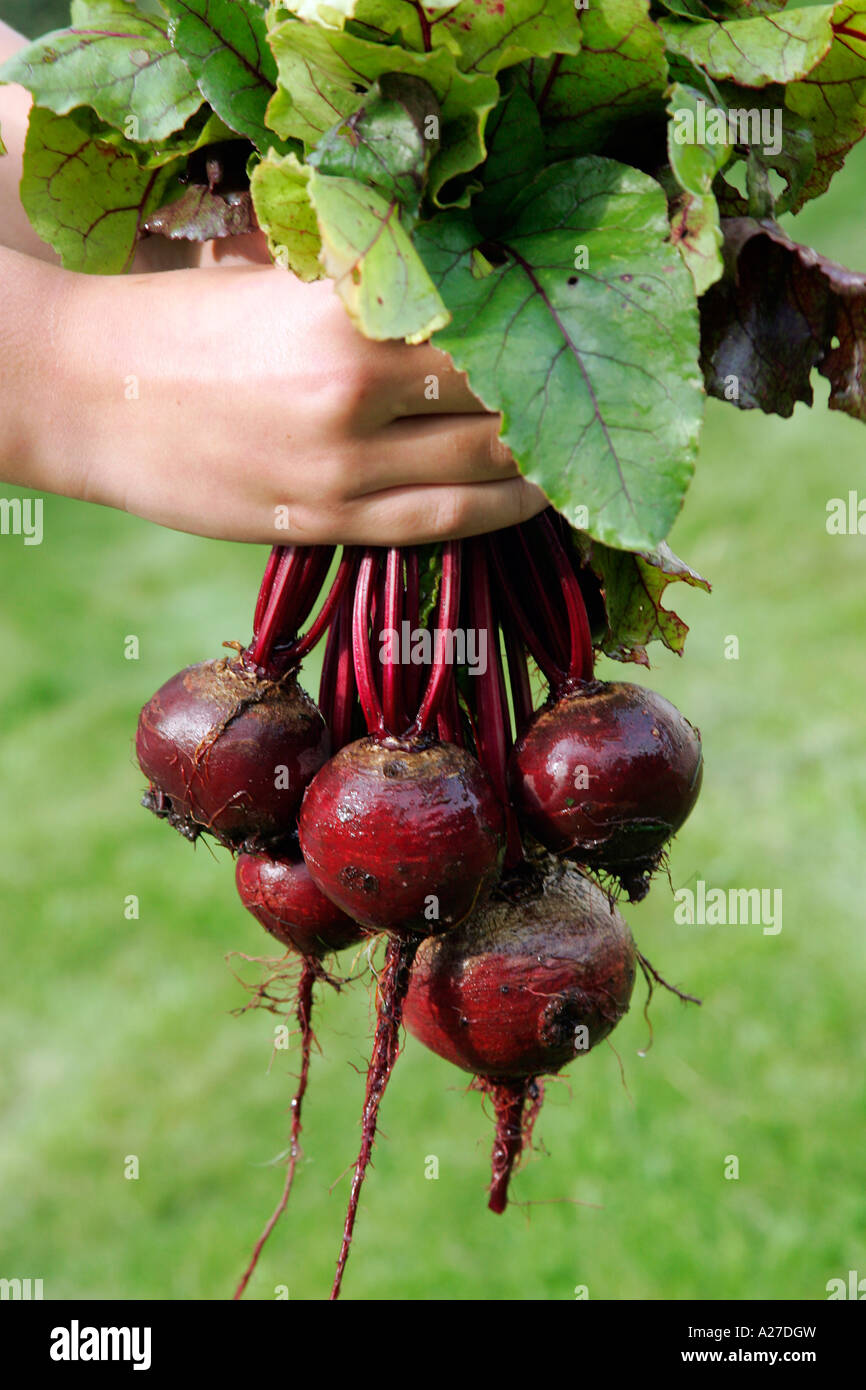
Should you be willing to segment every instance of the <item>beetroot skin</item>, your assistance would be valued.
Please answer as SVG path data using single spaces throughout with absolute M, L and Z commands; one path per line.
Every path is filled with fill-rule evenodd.
M 231 849 L 269 849 L 285 841 L 293 832 L 296 814 L 305 786 L 330 755 L 329 732 L 315 703 L 301 690 L 294 673 L 276 681 L 258 676 L 239 660 L 223 659 L 191 666 L 170 679 L 145 706 L 140 715 L 136 743 L 139 764 L 152 785 L 143 803 L 192 840 L 205 830 Z
M 702 779 L 702 753 L 699 733 L 668 700 L 635 684 L 588 682 L 541 710 L 514 747 L 508 772 L 512 799 L 522 822 L 546 849 L 571 853 L 577 861 L 618 873 L 637 899 L 647 890 L 640 876 L 656 868 L 662 848 L 683 824 L 696 802 Z
M 556 1071 L 604 1039 L 628 1010 L 637 962 L 630 930 L 604 893 L 570 866 L 551 862 L 541 890 L 515 902 L 494 900 L 453 931 L 423 942 L 418 950 L 404 1007 L 404 1021 L 409 1031 L 434 1052 L 464 1070 L 492 1080 L 531 1078 Z
M 299 852 L 296 858 L 275 859 L 265 854 L 238 856 L 236 868 L 236 880 L 239 894 L 244 905 L 277 941 L 306 957 L 317 958 L 360 942 L 365 933 L 316 887 Z
M 485 898 L 497 880 L 505 844 L 504 812 L 479 764 L 469 753 L 451 744 L 367 738 L 346 746 L 331 759 L 310 784 L 303 801 L 299 821 L 300 846 L 314 881 L 337 906 L 371 931 L 382 930 L 405 935 L 435 933 L 460 922 Z

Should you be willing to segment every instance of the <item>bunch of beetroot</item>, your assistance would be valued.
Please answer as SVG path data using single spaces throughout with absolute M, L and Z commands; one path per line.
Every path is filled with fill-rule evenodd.
M 511 1173 L 529 1137 L 542 1097 L 542 1080 L 606 1038 L 628 1008 L 638 963 L 648 969 L 613 901 L 621 889 L 637 901 L 699 794 L 702 766 L 700 736 L 668 701 L 633 684 L 597 682 L 585 597 L 600 598 L 593 576 L 578 565 L 565 524 L 552 513 L 504 533 L 442 546 L 431 594 L 429 557 L 413 549 L 344 551 L 323 602 L 319 600 L 335 557 L 329 548 L 277 547 L 270 556 L 256 607 L 251 644 L 233 657 L 194 666 L 169 680 L 141 711 L 137 742 L 139 761 L 150 782 L 144 804 L 192 840 L 206 832 L 237 854 L 237 884 L 242 902 L 301 966 L 295 1001 L 303 1051 L 284 1191 L 235 1296 L 242 1294 L 262 1245 L 287 1202 L 299 1150 L 301 1107 L 310 1065 L 312 989 L 316 980 L 340 986 L 325 964 L 328 955 L 382 933 L 388 945 L 377 981 L 377 1021 L 366 1085 L 361 1140 L 332 1297 L 338 1296 L 385 1087 L 399 1052 L 402 1023 L 431 1050 L 470 1073 L 492 1104 L 496 1121 L 489 1206 L 503 1212 Z M 325 638 L 318 706 L 297 683 L 301 660 Z M 532 672 L 547 684 L 547 697 L 536 711 Z

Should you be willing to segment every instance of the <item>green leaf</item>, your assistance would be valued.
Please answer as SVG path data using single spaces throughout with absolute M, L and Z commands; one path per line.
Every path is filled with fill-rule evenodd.
M 785 106 L 786 89 L 776 84 L 748 92 L 749 110 L 745 111 L 736 104 L 743 101 L 743 90 L 732 83 L 722 83 L 720 91 L 735 113 L 743 116 L 751 126 L 756 117 L 767 122 L 758 142 L 738 146 L 733 153 L 733 165 L 743 161 L 763 171 L 773 170 L 784 180 L 785 190 L 775 198 L 775 210 L 777 214 L 800 206 L 802 192 L 807 185 L 814 171 L 816 158 L 814 137 L 808 124 Z M 744 215 L 749 212 L 748 201 L 730 181 L 730 168 L 717 182 L 714 190 L 723 216 Z
M 731 146 L 727 143 L 728 127 L 728 110 L 711 106 L 701 92 L 684 84 L 674 83 L 670 90 L 668 109 L 670 120 L 668 126 L 668 158 L 676 180 L 682 189 L 699 197 L 709 193 L 716 175 L 731 157 Z M 718 118 L 720 140 L 712 138 L 714 133 L 708 118 L 711 111 L 716 111 Z
M 796 402 L 812 403 L 811 371 L 815 367 L 831 382 L 830 406 L 866 423 L 866 275 L 852 272 L 788 238 L 774 222 L 740 218 L 724 221 L 726 276 L 702 301 L 702 362 L 709 392 L 747 409 L 756 408 L 790 418 Z
M 400 204 L 351 179 L 326 176 L 313 169 L 309 179 L 309 194 L 317 215 L 322 244 L 321 260 L 355 325 L 370 339 L 404 338 L 411 342 L 419 342 L 447 323 L 449 315 L 400 218 Z
M 665 11 L 672 14 L 699 21 L 733 18 L 743 18 L 786 9 L 789 0 L 659 0 L 651 5 L 653 14 L 663 18 Z
M 398 35 L 403 47 L 421 52 L 444 48 L 454 54 L 462 71 L 494 74 L 529 57 L 577 52 L 580 46 L 580 29 L 573 0 L 488 0 L 440 0 L 415 6 L 411 2 L 395 6 L 394 0 L 339 0 L 331 5 L 325 0 L 298 0 L 282 7 L 300 17 L 338 28 L 347 20 L 354 20 L 359 34 L 382 43 L 393 42 Z
M 710 592 L 709 582 L 684 562 L 664 543 L 652 551 L 634 554 L 608 548 L 579 535 L 575 541 L 584 564 L 589 565 L 602 583 L 608 626 L 599 644 L 605 655 L 621 661 L 629 661 L 649 666 L 645 645 L 656 640 L 678 655 L 682 653 L 688 627 L 678 615 L 662 606 L 662 598 L 669 584 L 680 581 Z
M 182 129 L 158 144 L 143 145 L 125 141 L 122 136 L 106 128 L 105 138 L 129 152 L 134 152 L 143 167 L 157 167 L 183 155 L 190 156 L 210 146 L 232 142 L 249 147 L 215 115 L 205 106 Z
M 300 139 L 308 148 L 317 144 L 337 119 L 345 120 L 363 105 L 369 88 L 385 73 L 409 73 L 427 82 L 435 94 L 441 110 L 440 149 L 430 167 L 430 193 L 437 199 L 447 181 L 477 167 L 485 157 L 483 133 L 487 115 L 497 102 L 500 91 L 494 77 L 459 73 L 453 55 L 442 48 L 430 53 L 416 53 L 398 47 L 381 45 L 345 32 L 327 30 L 291 19 L 273 30 L 269 38 L 278 64 L 280 85 L 268 109 L 268 123 L 281 137 Z
M 538 111 L 525 86 L 516 81 L 507 86 L 502 98 L 488 120 L 485 137 L 489 154 L 481 171 L 482 189 L 473 201 L 473 210 L 481 228 L 488 234 L 494 233 L 512 202 L 545 163 L 545 143 Z
M 173 44 L 195 77 L 202 92 L 214 110 L 230 128 L 251 140 L 259 149 L 264 150 L 277 143 L 265 123 L 265 112 L 276 85 L 276 64 L 268 46 L 265 18 L 261 8 L 249 0 L 163 0 L 172 18 L 169 30 Z
M 582 49 L 577 56 L 559 55 L 547 62 L 532 61 L 528 67 L 530 92 L 540 109 L 549 151 L 554 159 L 584 153 L 596 153 L 619 124 L 657 111 L 660 115 L 668 79 L 661 33 L 649 16 L 648 0 L 595 0 L 581 13 Z
M 87 110 L 64 116 L 39 107 L 32 107 L 25 146 L 21 201 L 36 231 L 59 254 L 66 269 L 103 274 L 121 273 L 129 268 L 134 257 L 139 234 L 148 216 L 163 204 L 183 161 L 158 169 L 142 169 L 135 157 L 100 139 Z
M 426 82 L 409 74 L 383 74 L 372 88 L 361 107 L 345 120 L 333 127 L 308 156 L 308 163 L 325 174 L 356 179 L 396 202 L 409 214 L 417 214 L 425 188 L 430 160 L 438 148 L 438 139 L 430 139 L 426 130 L 439 125 L 439 107 L 435 94 Z
M 727 142 L 727 110 L 717 106 L 723 137 L 719 142 L 709 138 L 712 133 L 706 122 L 710 107 L 703 93 L 687 85 L 674 82 L 669 93 L 668 156 L 673 176 L 682 191 L 673 201 L 670 212 L 672 242 L 680 252 L 694 280 L 696 293 L 700 296 L 723 275 L 722 242 L 718 208 L 712 190 L 714 180 L 731 156 L 731 147 Z
M 418 547 L 419 575 L 419 625 L 424 628 L 434 619 L 439 600 L 441 581 L 441 566 L 442 546 L 440 542 Z
M 592 157 L 556 164 L 541 173 L 516 202 L 513 225 L 499 238 L 499 263 L 485 279 L 473 276 L 473 249 L 479 238 L 470 214 L 450 212 L 417 229 L 415 239 L 454 321 L 434 339 L 468 375 L 473 390 L 489 409 L 503 412 L 502 435 L 526 476 L 537 483 L 568 520 L 604 543 L 628 549 L 649 549 L 664 538 L 677 514 L 691 476 L 703 404 L 698 358 L 698 327 L 693 283 L 677 251 L 670 244 L 665 194 L 656 182 L 640 172 L 604 158 Z
M 13 55 L 0 69 L 0 81 L 20 83 L 31 92 L 37 105 L 63 115 L 80 106 L 92 108 L 101 119 L 137 141 L 159 141 L 182 126 L 202 104 L 201 93 L 182 60 L 173 50 L 164 25 L 157 17 L 143 14 L 125 0 L 105 0 L 98 8 L 88 7 L 93 23 L 110 23 L 111 29 L 86 27 L 55 31 Z
M 866 134 L 866 0 L 853 0 L 853 3 L 839 3 L 832 10 L 833 43 L 827 56 L 801 81 L 789 85 L 785 98 L 786 106 L 807 124 L 814 138 L 816 162 L 791 208 L 794 212 L 807 201 L 825 192 L 834 174 L 841 168 L 848 150 Z
M 716 78 L 730 78 L 746 86 L 761 87 L 773 82 L 788 83 L 809 73 L 829 50 L 833 37 L 831 25 L 832 5 L 814 7 L 788 10 L 779 14 L 696 24 L 678 19 L 661 20 L 659 24 L 669 51 L 703 69 Z
M 316 214 L 310 199 L 308 186 L 311 170 L 292 154 L 281 156 L 271 152 L 259 162 L 252 175 L 251 189 L 257 220 L 267 236 L 270 252 L 276 262 L 290 269 L 304 282 L 323 278 L 324 272 L 320 263 L 321 241 Z
M 683 191 L 673 202 L 670 210 L 671 240 L 680 252 L 693 278 L 696 294 L 701 296 L 720 279 L 724 271 L 722 252 L 723 239 L 720 224 L 719 212 L 715 197 L 711 192 L 701 195 Z

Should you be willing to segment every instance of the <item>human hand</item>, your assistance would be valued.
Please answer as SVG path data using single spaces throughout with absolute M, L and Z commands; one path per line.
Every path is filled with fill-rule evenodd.
M 29 437 L 28 483 L 132 512 L 168 527 L 212 537 L 264 543 L 411 544 L 497 529 L 534 515 L 547 504 L 541 491 L 521 478 L 511 456 L 498 439 L 499 417 L 485 412 L 446 355 L 429 346 L 369 342 L 353 328 L 329 281 L 305 285 L 283 270 L 251 264 L 111 278 L 80 276 L 43 266 L 38 273 L 53 280 L 53 378 Z M 427 400 L 435 379 L 439 399 Z

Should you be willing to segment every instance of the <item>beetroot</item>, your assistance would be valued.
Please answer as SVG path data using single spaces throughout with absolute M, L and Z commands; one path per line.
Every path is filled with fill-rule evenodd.
M 421 739 L 365 738 L 345 747 L 316 775 L 304 798 L 299 821 L 300 844 L 313 881 L 339 908 L 367 928 L 406 935 L 439 932 L 463 920 L 488 893 L 497 879 L 505 844 L 504 812 L 477 761 L 465 749 Z
M 304 956 L 318 958 L 331 951 L 339 951 L 362 940 L 365 934 L 316 887 L 299 852 L 294 856 L 275 859 L 265 854 L 240 854 L 236 867 L 236 880 L 239 894 L 244 905 L 273 937 L 287 947 Z
M 300 687 L 293 672 L 274 680 L 260 674 L 241 659 L 225 659 L 197 664 L 172 677 L 145 706 L 140 715 L 136 743 L 139 764 L 151 783 L 143 803 L 193 841 L 205 830 L 231 849 L 260 849 L 279 845 L 293 833 L 296 813 L 306 784 L 328 757 L 330 749 L 329 733 L 315 704 Z
M 282 1192 L 234 1295 L 243 1296 L 265 1243 L 288 1202 L 300 1154 L 301 1111 L 311 1069 L 313 985 L 343 986 L 324 957 L 381 931 L 385 936 L 384 960 L 376 970 L 376 1024 L 364 1095 L 361 1133 L 331 1297 L 340 1294 L 386 1086 L 400 1051 L 403 1019 L 419 1040 L 470 1075 L 496 1114 L 489 1207 L 504 1211 L 510 1182 L 542 1104 L 544 1079 L 608 1036 L 628 1007 L 638 963 L 650 987 L 667 983 L 641 953 L 597 877 L 616 876 L 634 899 L 642 896 L 667 842 L 687 817 L 699 792 L 702 768 L 700 736 L 666 700 L 634 685 L 594 681 L 593 633 L 608 632 L 599 579 L 589 573 L 564 521 L 550 513 L 504 533 L 422 550 L 344 549 L 326 596 L 312 616 L 335 557 L 331 547 L 275 547 L 267 563 L 254 614 L 252 641 L 236 658 L 191 667 L 168 682 L 141 712 L 137 747 L 150 787 L 144 802 L 193 841 L 205 830 L 239 854 L 235 880 L 243 904 L 290 954 L 269 960 L 251 1006 L 296 1013 L 301 1054 Z M 318 708 L 298 686 L 299 664 L 325 636 Z M 548 701 L 537 713 L 529 657 L 547 681 Z M 584 595 L 596 606 L 591 623 Z
M 515 883 L 510 901 L 503 891 L 462 926 L 420 944 L 402 1014 L 408 1030 L 435 1053 L 476 1076 L 494 1104 L 497 1120 L 490 1205 L 495 1212 L 504 1210 L 510 1173 L 524 1145 L 527 1103 L 538 1099 L 537 1077 L 558 1070 L 608 1036 L 628 1008 L 635 979 L 636 953 L 629 929 L 603 892 L 571 867 L 549 859 L 541 882 Z M 534 1107 L 529 1107 L 528 1120 L 534 1119 Z
M 646 895 L 648 875 L 657 867 L 663 847 L 682 825 L 696 802 L 702 779 L 701 736 L 667 699 L 631 683 L 580 682 L 540 711 L 518 741 L 510 758 L 509 781 L 512 797 L 522 822 L 547 849 L 565 852 L 586 865 L 606 870 L 618 876 L 634 901 Z

